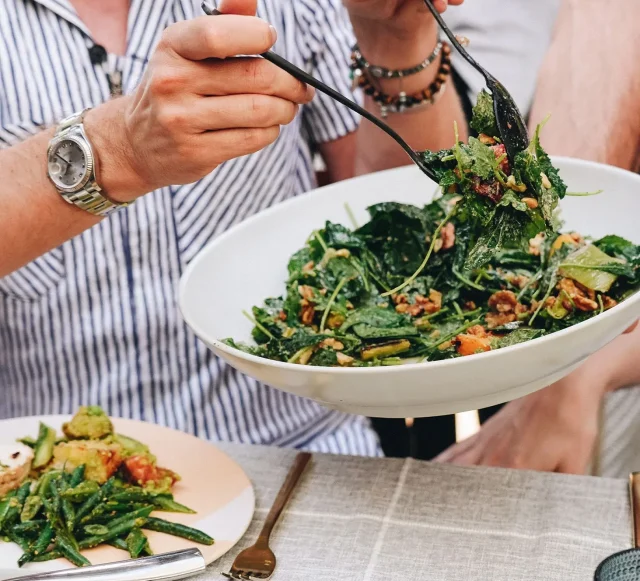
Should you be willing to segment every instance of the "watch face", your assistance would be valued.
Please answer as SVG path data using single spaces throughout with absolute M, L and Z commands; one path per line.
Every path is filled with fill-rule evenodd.
M 52 144 L 48 154 L 48 168 L 49 176 L 58 189 L 65 191 L 74 191 L 83 187 L 89 180 L 92 168 L 88 152 L 85 146 L 80 142 L 70 138 L 66 138 Z

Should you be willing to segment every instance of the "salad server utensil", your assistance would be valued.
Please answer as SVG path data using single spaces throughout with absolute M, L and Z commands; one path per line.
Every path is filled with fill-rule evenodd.
M 268 51 L 259 56 L 274 64 L 300 81 L 327 95 L 369 121 L 386 133 L 400 145 L 415 164 L 431 179 L 437 183 L 438 179 L 434 171 L 422 158 L 419 152 L 415 150 L 393 129 L 386 123 L 359 105 L 274 52 Z M 213 16 L 222 15 L 222 13 L 204 1 L 201 6 L 205 14 Z
M 595 573 L 594 581 L 636 581 L 640 579 L 640 473 L 636 472 L 631 474 L 629 478 L 629 491 L 632 519 L 632 535 L 634 548 L 618 552 L 610 556 L 601 562 Z
M 443 31 L 462 57 L 482 75 L 493 95 L 494 111 L 501 139 L 505 146 L 509 160 L 513 162 L 516 155 L 528 147 L 529 141 L 526 124 L 513 98 L 502 84 L 476 61 L 462 45 L 447 25 L 441 15 L 434 6 L 432 0 L 424 0 L 426 5 Z
M 254 545 L 244 550 L 236 557 L 229 572 L 222 574 L 227 578 L 236 580 L 267 579 L 273 574 L 276 566 L 276 558 L 269 546 L 269 541 L 271 533 L 297 485 L 311 457 L 311 453 L 298 453 L 292 466 L 268 514 L 257 541 Z
M 74 569 L 28 575 L 13 578 L 7 581 L 172 581 L 195 575 L 205 570 L 206 566 L 204 558 L 200 551 L 195 548 L 188 549 L 141 558 Z

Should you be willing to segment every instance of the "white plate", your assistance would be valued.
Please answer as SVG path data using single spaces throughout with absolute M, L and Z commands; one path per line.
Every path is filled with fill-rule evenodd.
M 239 465 L 210 443 L 179 431 L 148 423 L 130 420 L 113 419 L 115 431 L 134 438 L 148 445 L 158 460 L 158 464 L 176 471 L 183 479 L 174 486 L 174 494 L 177 501 L 198 511 L 193 515 L 180 515 L 172 513 L 157 513 L 160 517 L 198 528 L 213 537 L 216 542 L 211 546 L 198 545 L 183 539 L 148 531 L 150 545 L 156 554 L 192 547 L 200 548 L 208 564 L 222 556 L 238 542 L 248 527 L 253 516 L 255 504 L 254 490 L 248 478 Z M 16 544 L 0 542 L 0 579 L 38 572 L 60 570 L 73 567 L 65 560 L 29 564 L 19 570 L 16 563 L 22 552 Z M 0 421 L 0 443 L 12 443 L 18 438 L 30 435 L 36 437 L 40 420 L 59 431 L 63 422 L 70 418 L 63 416 L 44 416 Z M 112 547 L 104 546 L 82 552 L 94 565 L 127 559 L 128 554 Z
M 611 310 L 588 321 L 554 334 L 513 347 L 453 360 L 377 368 L 321 368 L 276 362 L 246 354 L 223 344 L 221 340 L 231 337 L 241 341 L 250 341 L 251 324 L 241 313 L 269 297 L 283 295 L 289 257 L 303 245 L 312 231 L 322 227 L 326 219 L 349 225 L 344 203 L 350 204 L 360 225 L 368 220 L 367 207 L 375 203 L 393 201 L 424 205 L 434 193 L 435 187 L 417 168 L 408 167 L 366 176 L 332 185 L 283 203 L 243 222 L 207 245 L 188 267 L 181 282 L 179 303 L 184 318 L 197 335 L 217 354 L 239 370 L 267 384 L 343 411 L 381 417 L 419 417 L 452 413 L 490 406 L 517 398 L 544 387 L 566 375 L 587 357 L 607 344 L 640 315 L 640 292 Z M 571 191 L 591 191 L 602 189 L 605 193 L 592 197 L 568 198 L 561 203 L 566 227 L 596 237 L 616 233 L 637 243 L 640 239 L 638 220 L 640 213 L 640 176 L 619 169 L 582 161 L 561 158 L 555 160 Z

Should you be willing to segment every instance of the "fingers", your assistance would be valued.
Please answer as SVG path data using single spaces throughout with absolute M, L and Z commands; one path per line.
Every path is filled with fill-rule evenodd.
M 271 144 L 277 139 L 280 133 L 280 125 L 266 128 L 232 129 L 212 132 L 203 136 L 198 146 L 204 151 L 223 151 L 225 159 L 230 159 L 247 155 L 257 152 Z M 207 161 L 204 165 L 211 165 L 211 162 Z
M 184 87 L 186 82 L 191 85 L 190 90 L 201 95 L 226 95 L 256 93 L 280 97 L 299 104 L 305 104 L 311 101 L 315 93 L 314 89 L 296 79 L 270 62 L 260 58 L 236 58 L 225 61 L 211 60 L 185 64 L 176 74 L 176 87 Z
M 200 60 L 212 58 L 221 59 L 243 54 L 260 54 L 270 49 L 276 41 L 277 34 L 274 28 L 262 20 L 255 17 L 227 14 L 216 17 L 202 16 L 191 20 L 179 22 L 164 30 L 161 45 L 167 47 L 179 56 L 189 60 Z
M 635 323 L 628 328 L 625 332 L 625 334 L 627 334 L 633 332 L 638 326 L 639 321 L 636 321 Z
M 288 100 L 270 96 L 253 94 L 197 99 L 192 116 L 196 123 L 195 129 L 200 132 L 204 131 L 243 128 L 267 128 L 289 124 L 294 118 L 298 110 L 298 106 Z
M 218 6 L 219 11 L 225 14 L 232 14 L 250 16 L 255 16 L 257 9 L 257 0 L 222 0 Z

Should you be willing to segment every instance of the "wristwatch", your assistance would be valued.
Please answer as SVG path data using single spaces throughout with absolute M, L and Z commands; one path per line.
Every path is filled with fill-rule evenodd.
M 83 124 L 84 118 L 89 109 L 72 115 L 61 121 L 52 140 L 50 141 L 47 153 L 48 176 L 62 197 L 65 201 L 95 215 L 104 217 L 129 204 L 115 202 L 106 197 L 96 180 L 96 159 L 91 144 L 86 135 Z

